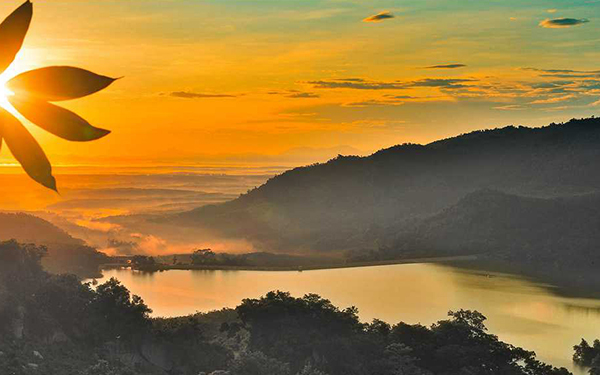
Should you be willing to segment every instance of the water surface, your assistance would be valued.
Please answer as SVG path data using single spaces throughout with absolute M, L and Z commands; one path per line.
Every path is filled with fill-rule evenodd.
M 172 317 L 236 306 L 245 298 L 257 298 L 273 290 L 290 291 L 295 297 L 309 293 L 317 293 L 341 308 L 352 306 L 358 307 L 361 319 L 366 322 L 376 318 L 392 323 L 402 322 L 428 325 L 445 318 L 449 310 L 465 309 L 478 310 L 488 318 L 487 327 L 502 340 L 535 351 L 541 360 L 582 373 L 573 367 L 571 359 L 573 346 L 585 337 L 588 341 L 600 337 L 600 300 L 570 298 L 554 295 L 549 288 L 512 275 L 476 273 L 433 264 L 407 264 L 402 265 L 294 272 L 244 271 L 171 271 L 150 274 L 123 270 L 106 270 L 104 279 L 115 277 L 120 280 L 135 294 L 139 294 L 154 311 L 154 316 Z

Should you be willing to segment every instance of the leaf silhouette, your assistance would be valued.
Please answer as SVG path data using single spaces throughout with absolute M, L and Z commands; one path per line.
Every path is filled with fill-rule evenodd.
M 0 25 L 0 73 L 4 72 L 9 65 L 13 62 L 17 54 L 21 48 L 32 18 L 33 9 L 31 1 L 26 1 L 3 21 Z
M 94 127 L 85 120 L 76 114 L 64 108 L 42 101 L 32 98 L 18 97 L 14 96 L 8 99 L 12 105 L 27 119 L 45 130 L 57 136 L 70 141 L 85 142 L 95 140 L 108 135 L 110 131 Z
M 5 142 L 15 158 L 22 166 L 27 174 L 33 179 L 47 188 L 57 191 L 55 178 L 52 174 L 52 168 L 44 152 L 34 138 L 20 122 L 5 110 L 0 107 L 0 125 Z
M 60 101 L 73 99 L 83 97 L 99 91 L 105 88 L 117 79 L 96 74 L 86 70 L 74 67 L 64 66 L 53 66 L 29 71 L 16 76 L 7 83 L 7 87 L 17 95 L 26 95 L 31 96 L 48 101 Z

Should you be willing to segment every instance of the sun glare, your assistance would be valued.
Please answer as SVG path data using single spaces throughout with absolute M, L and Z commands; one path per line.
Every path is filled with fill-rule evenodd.
M 28 70 L 28 65 L 23 62 L 30 59 L 25 57 L 23 53 L 27 51 L 23 51 L 16 59 L 0 76 L 0 107 L 6 110 L 15 116 L 20 117 L 20 116 L 16 110 L 9 101 L 9 97 L 13 96 L 15 94 L 8 89 L 6 85 L 8 81 L 22 72 Z
M 1 81 L 0 84 L 0 107 L 1 107 L 13 114 L 17 113 L 16 112 L 16 111 L 9 101 L 9 97 L 13 95 L 14 95 L 6 86 L 6 81 Z

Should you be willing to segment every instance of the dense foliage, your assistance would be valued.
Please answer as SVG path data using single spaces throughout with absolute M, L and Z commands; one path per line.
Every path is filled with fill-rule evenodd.
M 41 261 L 46 249 L 30 245 L 21 245 L 14 241 L 0 243 L 0 353 L 0 373 L 9 375 L 27 373 L 34 370 L 44 374 L 99 374 L 108 369 L 116 374 L 124 374 L 142 365 L 148 366 L 153 374 L 165 361 L 149 364 L 145 357 L 164 351 L 159 339 L 173 337 L 176 328 L 165 324 L 155 324 L 149 317 L 150 310 L 140 297 L 131 294 L 119 281 L 112 279 L 94 289 L 88 284 L 82 284 L 77 277 L 70 275 L 51 275 L 42 270 Z M 212 355 L 203 361 L 203 366 L 193 370 L 207 369 L 211 370 L 224 367 L 229 359 L 228 351 L 212 344 L 196 333 L 188 350 L 204 349 Z M 35 350 L 45 354 L 43 360 L 31 355 Z
M 533 353 L 500 341 L 486 330 L 484 316 L 474 311 L 449 312 L 449 318 L 429 327 L 399 323 L 393 326 L 378 320 L 368 324 L 359 321 L 357 308 L 340 309 L 314 293 L 298 299 L 285 292 L 272 292 L 259 299 L 246 299 L 236 309 L 169 319 L 148 317 L 151 311 L 138 296 L 134 296 L 116 280 L 112 279 L 94 289 L 72 276 L 52 276 L 41 270 L 40 261 L 45 252 L 43 248 L 24 246 L 13 241 L 0 244 L 0 373 L 4 375 L 47 374 L 76 375 L 199 375 L 453 375 L 458 374 L 557 375 L 570 374 L 567 370 L 554 368 L 537 361 Z M 598 348 L 582 343 L 576 350 L 575 361 L 596 365 Z
M 569 374 L 566 370 L 555 369 L 536 360 L 534 353 L 500 342 L 497 337 L 488 333 L 484 325 L 485 317 L 477 312 L 467 311 L 449 312 L 450 320 L 441 321 L 429 328 L 423 326 L 400 323 L 394 326 L 377 320 L 370 324 L 360 323 L 355 307 L 342 310 L 316 295 L 308 295 L 302 298 L 295 298 L 284 292 L 272 292 L 260 299 L 245 300 L 237 309 L 241 319 L 248 326 L 251 334 L 250 348 L 289 364 L 293 373 L 301 370 L 308 363 L 331 375 L 456 374 Z
M 589 367 L 591 368 L 589 372 L 592 375 L 600 375 L 600 340 L 595 340 L 592 347 L 585 339 L 582 339 L 581 344 L 574 346 L 575 352 L 573 358 L 574 362 L 582 366 Z

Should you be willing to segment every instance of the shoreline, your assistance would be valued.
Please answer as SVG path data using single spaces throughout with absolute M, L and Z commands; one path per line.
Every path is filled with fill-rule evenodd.
M 422 264 L 438 264 L 471 271 L 486 273 L 497 273 L 511 275 L 526 279 L 547 289 L 560 296 L 572 298 L 600 299 L 600 276 L 595 268 L 591 270 L 579 270 L 578 276 L 574 277 L 571 268 L 556 269 L 530 264 L 518 264 L 489 258 L 482 254 L 439 257 L 427 257 L 345 263 L 331 263 L 297 266 L 253 266 L 249 265 L 239 266 L 216 265 L 168 264 L 160 264 L 150 267 L 132 268 L 130 264 L 116 263 L 107 263 L 99 266 L 100 277 L 93 277 L 88 280 L 102 278 L 104 270 L 115 269 L 126 269 L 146 273 L 151 273 L 175 270 L 182 271 L 239 271 L 272 272 L 297 272 L 386 266 L 393 265 Z
M 433 263 L 446 263 L 453 262 L 474 261 L 478 260 L 478 255 L 466 255 L 464 256 L 436 257 L 416 258 L 389 260 L 346 263 L 338 263 L 315 265 L 291 266 L 238 266 L 216 265 L 203 265 L 181 264 L 176 265 L 160 264 L 152 267 L 131 269 L 144 272 L 160 272 L 174 270 L 226 271 L 261 271 L 284 272 L 297 271 L 297 272 L 321 270 L 384 266 L 402 264 Z M 100 266 L 100 270 L 120 268 L 131 268 L 131 265 L 119 264 L 104 264 Z

